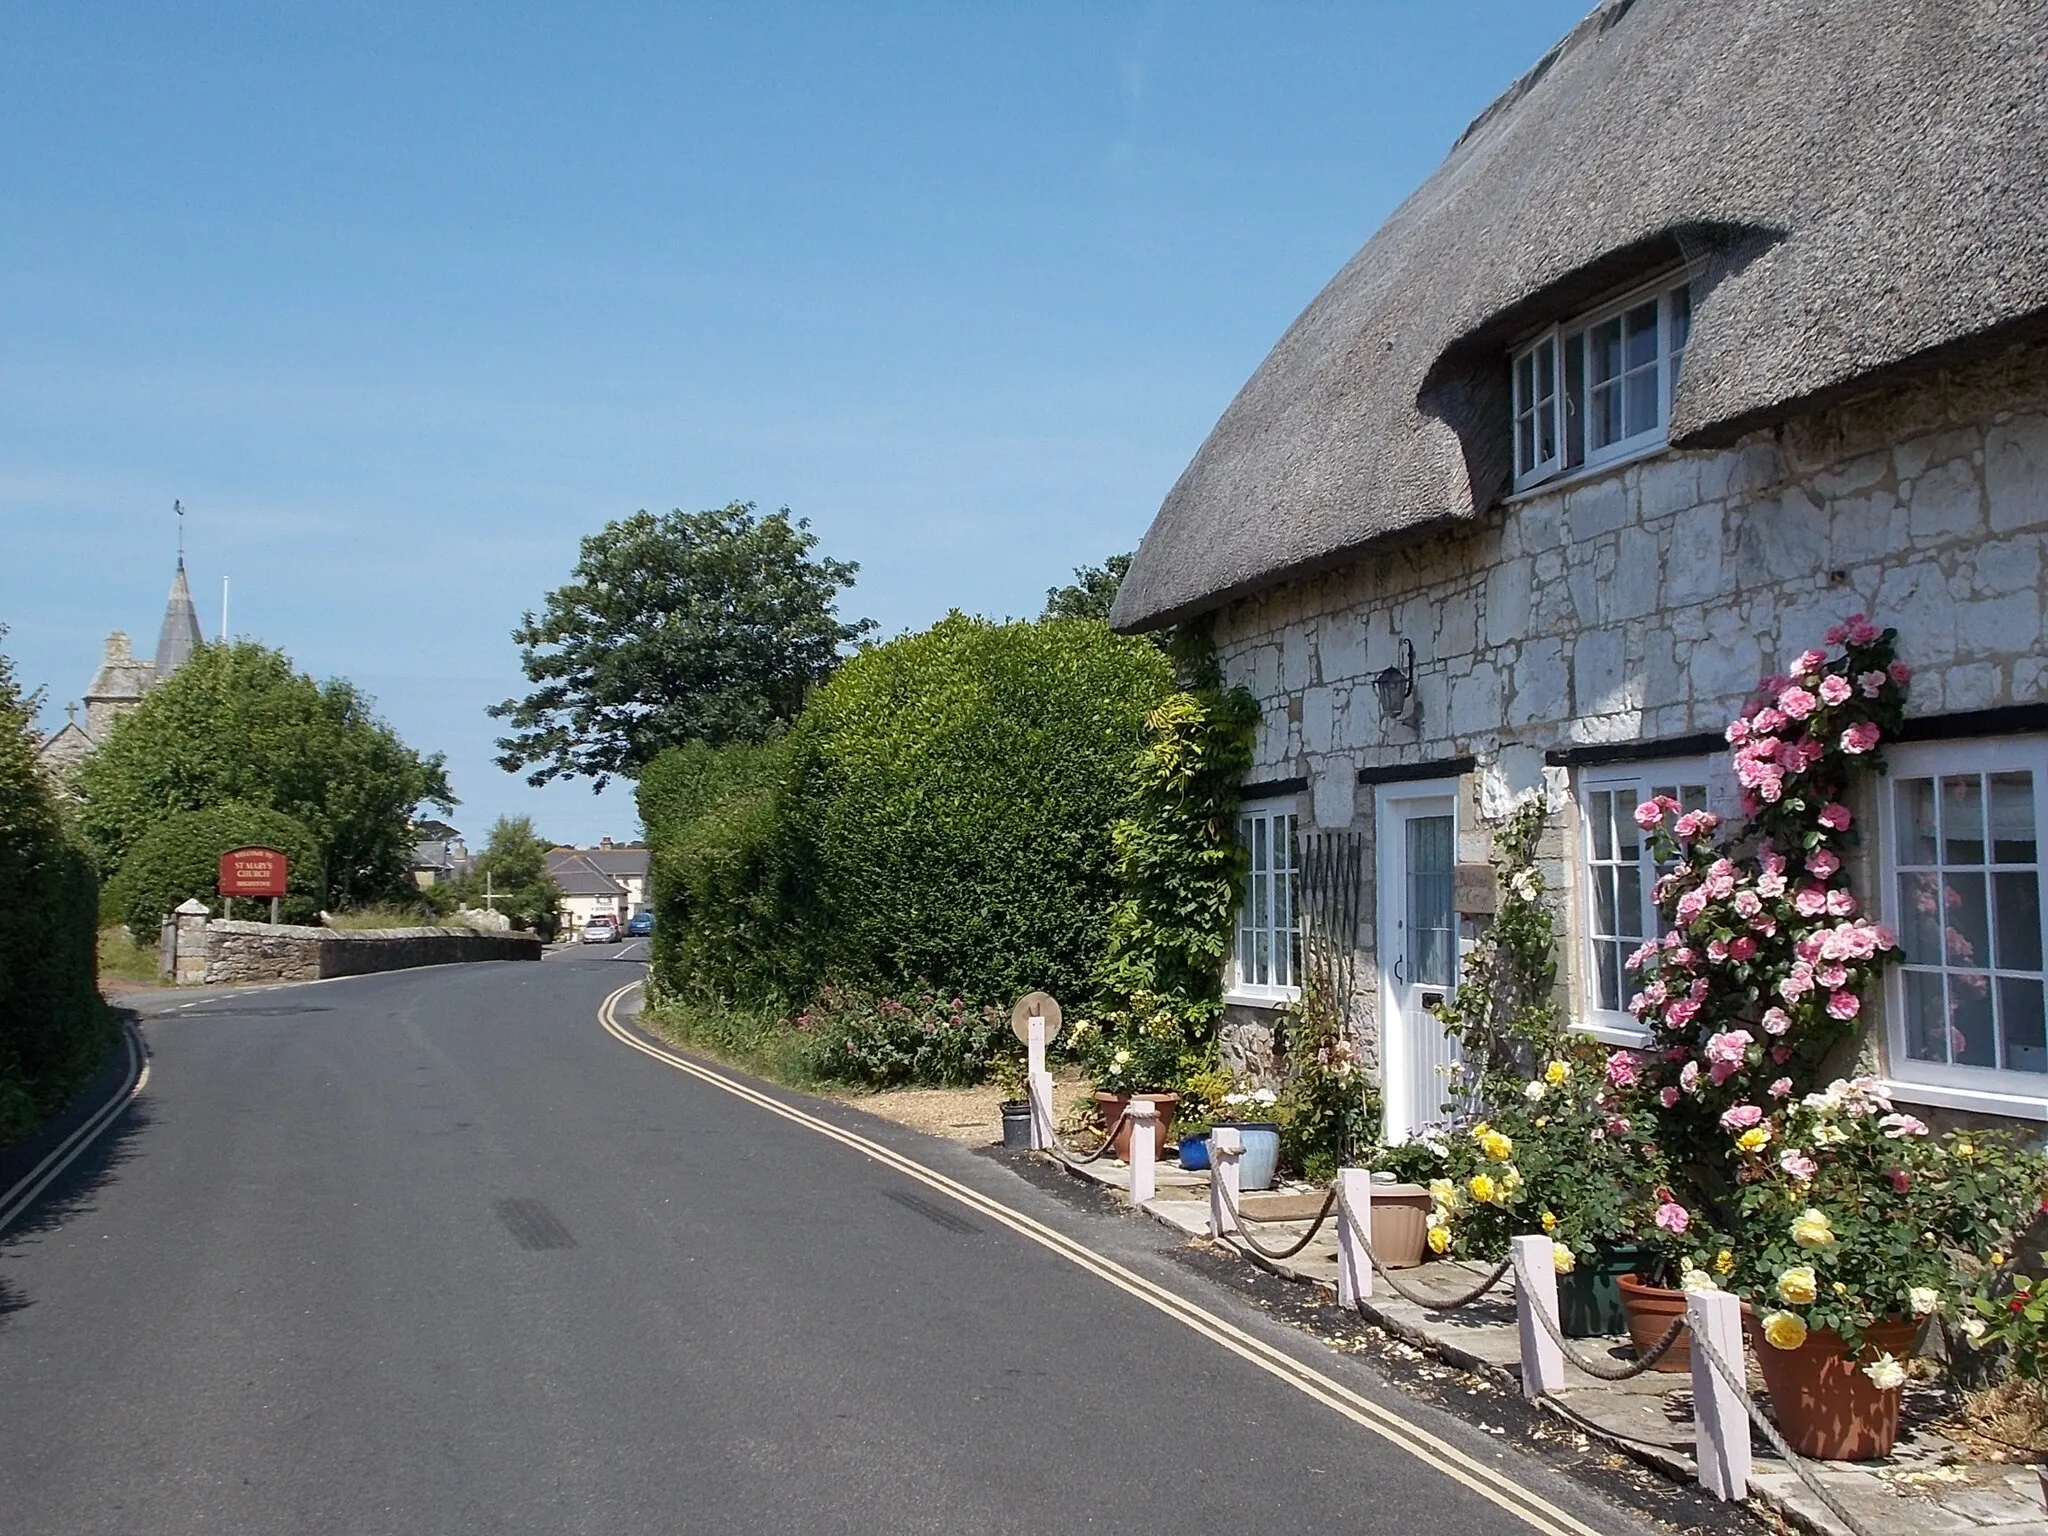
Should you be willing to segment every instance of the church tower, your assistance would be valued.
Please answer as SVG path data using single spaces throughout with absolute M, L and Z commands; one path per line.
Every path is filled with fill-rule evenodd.
M 161 681 L 189 659 L 194 649 L 204 640 L 187 580 L 182 553 L 180 553 L 160 629 L 154 659 L 154 681 Z

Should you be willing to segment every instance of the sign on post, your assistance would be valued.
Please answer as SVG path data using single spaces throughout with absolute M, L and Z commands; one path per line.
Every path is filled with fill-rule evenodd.
M 232 915 L 232 900 L 237 896 L 270 897 L 272 904 L 271 921 L 277 922 L 277 900 L 286 893 L 288 868 L 287 856 L 280 850 L 257 846 L 233 849 L 221 855 L 218 868 L 218 892 L 224 899 L 224 914 Z

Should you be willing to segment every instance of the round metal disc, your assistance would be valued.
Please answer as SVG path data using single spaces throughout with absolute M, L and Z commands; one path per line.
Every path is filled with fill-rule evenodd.
M 1019 999 L 1013 1007 L 1012 1029 L 1020 1040 L 1028 1044 L 1029 1036 L 1028 1020 L 1034 1016 L 1042 1017 L 1046 1026 L 1045 1036 L 1048 1044 L 1057 1038 L 1062 1026 L 1062 1014 L 1060 1006 L 1053 997 L 1043 991 L 1034 991 Z

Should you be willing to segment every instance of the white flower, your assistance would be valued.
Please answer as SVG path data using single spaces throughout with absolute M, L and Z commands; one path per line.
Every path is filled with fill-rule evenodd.
M 1705 1292 L 1717 1292 L 1720 1288 L 1714 1277 L 1706 1270 L 1688 1266 L 1682 1273 L 1681 1289 L 1686 1291 Z
M 1912 1287 L 1909 1292 L 1909 1303 L 1912 1314 L 1916 1317 L 1924 1317 L 1934 1312 L 1939 1305 L 1939 1293 L 1928 1287 Z
M 1545 1095 L 1547 1091 L 1547 1085 L 1540 1079 L 1533 1079 L 1525 1083 L 1523 1091 L 1525 1098 L 1532 1102 L 1540 1101 Z
M 1975 1346 L 1987 1331 L 1987 1323 L 1981 1316 L 1964 1316 L 1959 1323 L 1959 1327 L 1968 1342 Z
M 1881 1390 L 1895 1389 L 1903 1385 L 1906 1379 L 1906 1369 L 1898 1359 L 1888 1353 L 1880 1353 L 1877 1358 L 1862 1368 L 1864 1374 Z
M 1533 868 L 1524 868 L 1511 877 L 1510 885 L 1514 895 L 1524 902 L 1535 902 L 1541 894 L 1543 887 L 1542 876 Z

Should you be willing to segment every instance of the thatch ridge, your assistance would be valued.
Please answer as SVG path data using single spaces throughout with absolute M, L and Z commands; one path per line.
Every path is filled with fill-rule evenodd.
M 1473 122 L 1446 158 L 1296 320 L 1230 406 L 1164 501 L 1125 581 L 1112 619 L 1120 629 L 1154 628 L 1352 556 L 1367 546 L 1473 520 L 1497 502 L 1509 484 L 1506 356 L 1516 327 L 1568 314 L 1631 277 L 1687 260 L 1695 270 L 1694 331 L 1670 432 L 1675 445 L 1704 448 L 1958 347 L 2011 334 L 2048 310 L 2048 12 L 2032 0 L 1607 0 Z

